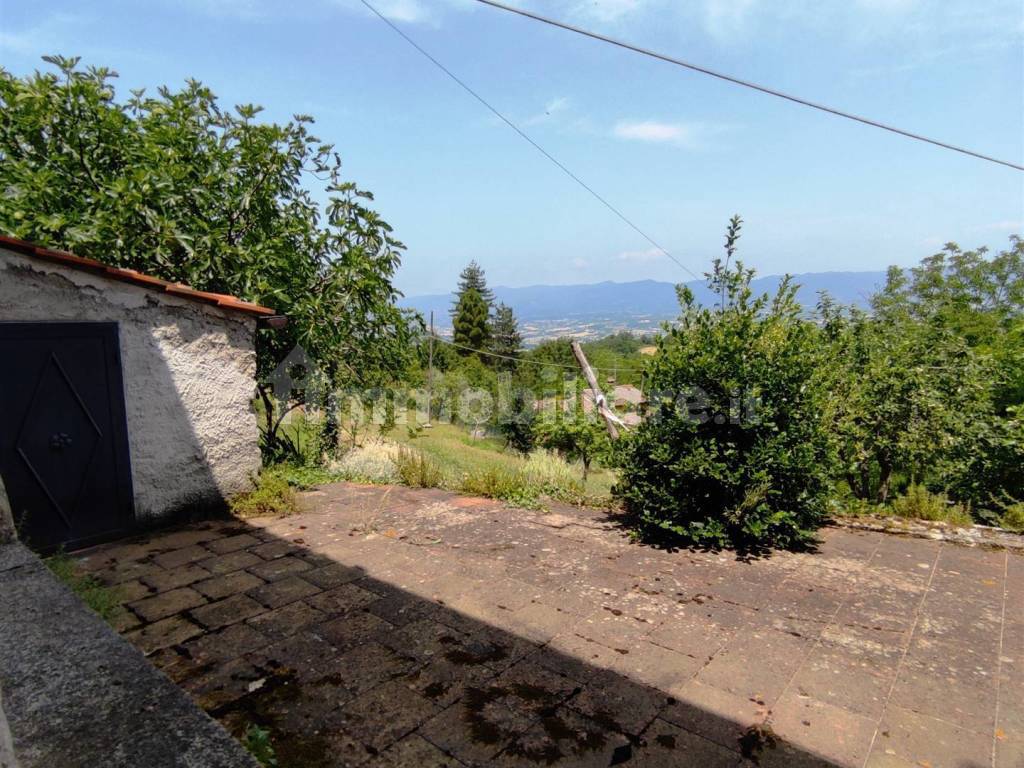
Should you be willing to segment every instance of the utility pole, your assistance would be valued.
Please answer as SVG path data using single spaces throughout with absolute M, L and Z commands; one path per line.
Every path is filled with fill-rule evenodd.
M 427 419 L 424 427 L 431 427 L 432 391 L 433 369 L 434 331 L 434 314 L 431 309 L 430 316 L 430 328 L 428 376 L 427 394 L 428 392 L 427 405 Z
M 599 387 L 597 379 L 587 360 L 583 351 L 578 342 L 572 340 L 571 347 L 575 357 L 591 389 L 596 408 L 605 421 L 610 439 L 615 440 L 619 435 L 617 424 L 626 427 L 623 423 L 611 410 L 608 406 L 606 400 Z

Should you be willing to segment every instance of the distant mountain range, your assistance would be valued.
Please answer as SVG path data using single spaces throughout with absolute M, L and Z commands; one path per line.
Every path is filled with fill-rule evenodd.
M 637 330 L 656 326 L 658 322 L 676 317 L 679 310 L 674 283 L 644 280 L 620 283 L 608 281 L 594 284 L 560 285 L 539 285 L 515 288 L 494 287 L 495 299 L 511 306 L 521 324 L 547 326 L 558 322 L 560 328 L 572 328 L 578 325 L 589 325 L 599 319 L 604 324 Z M 817 304 L 819 291 L 828 291 L 838 302 L 865 306 L 871 294 L 884 284 L 886 273 L 882 271 L 865 272 L 825 272 L 794 275 L 794 281 L 799 285 L 798 300 L 810 310 Z M 417 309 L 427 318 L 433 310 L 436 327 L 443 329 L 451 326 L 449 311 L 454 301 L 453 293 L 405 297 L 399 302 L 401 306 Z M 716 299 L 704 281 L 692 281 L 687 284 L 701 303 L 712 305 Z M 765 276 L 751 282 L 755 293 L 774 292 L 781 276 Z

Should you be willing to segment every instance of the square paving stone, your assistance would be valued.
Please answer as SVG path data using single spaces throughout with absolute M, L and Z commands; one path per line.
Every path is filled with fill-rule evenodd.
M 972 684 L 954 675 L 921 668 L 904 662 L 891 695 L 891 703 L 902 708 L 957 724 L 974 731 L 992 733 L 995 723 L 996 682 L 993 677 L 985 681 L 985 685 Z
M 176 588 L 190 585 L 197 581 L 208 578 L 211 574 L 206 570 L 193 562 L 168 569 L 162 569 L 154 568 L 141 575 L 140 580 L 158 592 L 165 592 Z
M 674 701 L 661 711 L 661 718 L 730 749 L 740 752 L 740 739 L 751 729 L 764 723 L 768 715 L 768 706 L 762 701 L 752 700 L 748 697 L 742 697 L 696 681 L 692 681 L 674 694 Z
M 312 569 L 310 564 L 298 558 L 289 556 L 284 556 L 273 560 L 261 562 L 248 568 L 249 572 L 254 574 L 268 581 L 274 581 Z
M 380 768 L 462 768 L 462 764 L 418 735 L 414 733 L 397 742 L 386 750 L 375 760 L 374 765 Z
M 263 580 L 256 576 L 245 571 L 237 571 L 198 582 L 192 587 L 214 601 L 236 594 L 241 594 L 264 584 Z
M 640 734 L 667 705 L 670 699 L 667 694 L 636 683 L 609 670 L 599 670 L 569 702 L 569 706 L 612 730 L 635 736 Z
M 356 698 L 344 707 L 344 729 L 366 745 L 381 750 L 408 734 L 437 713 L 439 709 L 427 700 L 411 691 L 397 680 L 376 687 Z
M 234 595 L 225 599 L 198 608 L 191 612 L 193 618 L 208 629 L 215 629 L 242 621 L 266 611 L 259 603 L 244 595 Z
M 703 667 L 704 661 L 645 641 L 642 641 L 616 652 L 609 667 L 632 681 L 664 690 L 671 690 L 685 684 Z
M 436 746 L 470 765 L 494 765 L 495 756 L 534 724 L 534 719 L 512 710 L 500 703 L 484 689 L 470 687 L 461 699 L 421 726 L 418 733 Z
M 268 608 L 274 609 L 319 593 L 320 588 L 296 576 L 290 576 L 258 587 L 250 591 L 248 595 Z
M 735 752 L 684 730 L 659 718 L 644 732 L 641 745 L 635 749 L 631 763 L 646 768 L 679 768 L 683 766 L 693 766 L 703 768 L 738 768 L 742 762 L 742 758 Z
M 220 631 L 208 633 L 183 645 L 183 650 L 194 660 L 201 663 L 221 663 L 237 658 L 267 645 L 268 639 L 256 630 L 244 624 L 237 623 L 228 626 Z
M 178 531 L 158 533 L 153 536 L 149 543 L 165 550 L 175 550 L 195 545 L 218 538 L 219 534 L 215 531 L 204 527 L 186 527 Z
M 255 665 L 269 673 L 294 675 L 296 681 L 302 683 L 316 683 L 338 672 L 338 652 L 330 643 L 312 632 L 304 632 L 273 642 L 247 654 L 246 658 Z
M 121 602 L 134 602 L 152 596 L 157 591 L 140 580 L 136 579 L 119 584 L 114 591 Z
M 265 560 L 270 560 L 296 554 L 303 551 L 303 547 L 297 545 L 287 541 L 279 540 L 275 540 L 252 548 L 250 551 Z
M 335 616 L 345 614 L 368 605 L 380 599 L 378 595 L 352 584 L 345 584 L 338 587 L 322 592 L 314 597 L 310 597 L 307 602 L 328 616 Z
M 200 561 L 200 565 L 214 575 L 220 575 L 248 568 L 263 562 L 258 556 L 246 551 L 237 551 Z
M 432 608 L 425 604 L 420 598 L 399 594 L 392 594 L 377 599 L 366 606 L 368 611 L 397 627 L 401 627 L 411 622 L 428 617 Z
M 326 590 L 334 588 L 361 578 L 364 574 L 362 570 L 337 563 L 328 565 L 305 572 L 303 578 Z
M 992 732 L 980 734 L 891 704 L 883 715 L 867 766 L 885 766 L 887 758 L 898 758 L 913 766 L 930 765 L 935 767 L 948 766 L 956 768 L 982 766 L 990 764 L 993 741 Z
M 519 767 L 543 765 L 552 766 L 576 766 L 580 768 L 600 768 L 626 761 L 632 754 L 632 747 L 628 739 L 621 734 L 608 731 L 604 726 L 569 709 L 562 708 L 543 717 L 539 723 L 512 741 L 492 763 L 497 766 Z
M 399 680 L 408 683 L 407 675 L 416 667 L 414 660 L 400 655 L 376 642 L 368 642 L 343 653 L 335 655 L 328 666 L 332 680 L 345 687 L 353 697 L 361 694 L 384 682 Z
M 280 608 L 260 613 L 249 620 L 249 624 L 264 634 L 274 639 L 278 639 L 291 636 L 309 626 L 317 623 L 325 619 L 323 613 L 300 601 L 291 603 Z
M 430 661 L 436 658 L 443 658 L 445 653 L 460 645 L 465 639 L 465 634 L 457 630 L 428 618 L 424 617 L 408 623 L 402 627 L 383 634 L 379 639 L 383 644 L 404 655 L 410 656 L 422 662 Z M 343 642 L 345 637 L 345 617 L 332 622 L 340 636 L 339 640 Z M 392 625 L 385 623 L 376 625 L 377 629 L 387 629 Z
M 886 655 L 855 653 L 844 648 L 827 643 L 819 643 L 793 678 L 791 690 L 826 703 L 876 718 L 881 715 L 895 677 L 899 659 L 896 654 Z
M 1024 739 L 1020 740 L 997 739 L 995 745 L 995 753 L 994 768 L 1019 768 L 1024 765 Z
M 672 618 L 661 623 L 647 635 L 647 640 L 658 645 L 689 656 L 704 663 L 710 660 L 732 637 L 732 633 L 710 621 L 699 621 L 692 618 Z
M 378 617 L 364 611 L 357 612 L 331 620 L 318 625 L 315 631 L 338 649 L 344 651 L 372 640 L 378 640 L 404 654 L 403 649 L 393 645 L 387 640 L 394 632 L 394 627 Z M 320 618 L 325 615 L 318 611 Z
M 151 654 L 161 649 L 180 644 L 202 633 L 202 629 L 182 616 L 174 616 L 151 624 L 141 629 L 129 632 L 125 638 L 147 655 Z
M 261 540 L 252 535 L 243 533 L 214 540 L 206 544 L 206 548 L 217 554 L 224 554 L 251 547 L 256 546 L 261 544 Z
M 153 558 L 153 562 L 162 567 L 168 569 L 173 569 L 194 562 L 202 560 L 209 557 L 210 553 L 205 547 L 196 544 L 157 555 Z
M 770 704 L 780 695 L 792 676 L 809 652 L 812 645 L 806 640 L 771 630 L 759 630 L 737 636 L 700 672 L 698 679 L 702 682 L 747 698 L 764 700 Z
M 874 735 L 877 719 L 863 715 L 790 692 L 785 695 L 772 709 L 771 726 L 776 735 L 798 749 L 824 759 L 836 766 L 859 768 L 864 764 Z
M 145 621 L 150 622 L 156 621 L 206 603 L 206 598 L 196 591 L 186 587 L 173 590 L 129 604 L 129 608 Z
M 228 663 L 215 666 L 183 681 L 180 686 L 189 693 L 200 707 L 207 711 L 213 711 L 232 703 L 249 694 L 263 684 L 259 681 L 264 679 L 263 673 L 244 659 L 237 659 Z
M 447 707 L 463 697 L 469 688 L 484 689 L 498 674 L 486 666 L 468 666 L 451 663 L 442 658 L 415 667 L 401 678 L 407 686 L 440 707 Z
M 493 679 L 487 687 L 487 691 L 498 694 L 498 701 L 515 710 L 527 715 L 538 715 L 549 710 L 553 710 L 579 689 L 575 682 L 564 676 L 544 668 L 527 658 L 509 668 Z

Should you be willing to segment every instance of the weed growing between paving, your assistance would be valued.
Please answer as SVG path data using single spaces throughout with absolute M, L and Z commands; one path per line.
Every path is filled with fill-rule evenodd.
M 247 729 L 241 741 L 242 744 L 264 768 L 277 768 L 278 763 L 274 749 L 271 742 L 269 730 L 260 727 L 252 723 Z
M 91 609 L 106 621 L 111 622 L 122 609 L 120 597 L 116 589 L 105 586 L 94 576 L 81 573 L 72 558 L 62 551 L 44 560 L 50 571 Z
M 286 516 L 297 512 L 297 498 L 282 466 L 264 468 L 256 481 L 254 490 L 235 495 L 229 502 L 230 510 L 236 516 L 242 518 L 261 516 Z

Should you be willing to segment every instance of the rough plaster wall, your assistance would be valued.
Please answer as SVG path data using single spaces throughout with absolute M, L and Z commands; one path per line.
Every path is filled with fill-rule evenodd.
M 136 515 L 140 521 L 211 503 L 250 487 L 250 478 L 259 468 L 258 429 L 251 407 L 256 365 L 254 347 L 255 319 L 61 266 L 43 262 L 0 248 L 0 321 L 115 321 L 119 327 Z

